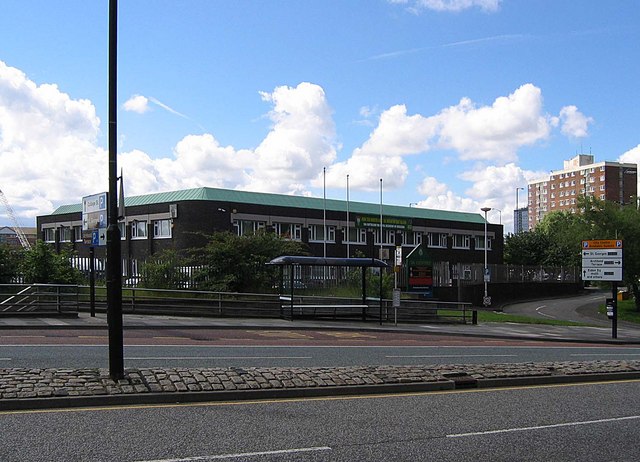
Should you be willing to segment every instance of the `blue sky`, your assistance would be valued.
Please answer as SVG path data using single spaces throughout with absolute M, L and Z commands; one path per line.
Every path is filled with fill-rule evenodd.
M 124 168 L 126 193 L 132 195 L 202 186 L 322 196 L 325 182 L 327 198 L 345 199 L 347 174 L 351 200 L 379 203 L 381 177 L 384 203 L 476 212 L 485 205 L 502 211 L 489 213 L 490 222 L 501 222 L 511 231 L 516 188 L 562 166 L 562 162 L 581 152 L 594 154 L 597 161 L 640 161 L 640 107 L 638 103 L 640 3 L 635 0 L 600 1 L 542 0 L 285 0 L 270 1 L 212 0 L 119 0 L 118 124 L 120 165 Z M 23 226 L 34 226 L 34 217 L 107 188 L 107 78 L 108 0 L 3 0 L 0 4 L 0 184 Z M 11 224 L 2 209 L 0 225 Z

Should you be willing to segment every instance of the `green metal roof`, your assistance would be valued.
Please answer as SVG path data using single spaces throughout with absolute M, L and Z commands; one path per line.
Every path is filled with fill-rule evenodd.
M 269 206 L 305 208 L 309 209 L 324 210 L 326 205 L 326 210 L 346 212 L 348 202 L 339 200 L 318 198 L 292 195 L 250 192 L 234 190 L 203 187 L 176 191 L 156 193 L 125 198 L 125 207 L 165 203 L 174 203 L 182 201 L 213 201 L 244 204 L 248 203 Z M 470 223 L 484 223 L 484 219 L 481 214 L 391 205 L 383 204 L 383 214 L 389 216 L 419 218 L 434 220 L 458 221 Z M 380 215 L 380 204 L 349 201 L 349 212 L 376 216 Z M 58 207 L 51 215 L 78 213 L 82 211 L 82 204 L 71 204 Z

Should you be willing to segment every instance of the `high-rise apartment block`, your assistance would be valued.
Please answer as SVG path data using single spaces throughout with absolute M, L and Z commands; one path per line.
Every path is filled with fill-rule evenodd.
M 637 193 L 637 165 L 628 163 L 602 162 L 594 163 L 594 155 L 578 155 L 570 160 L 564 162 L 564 170 L 552 171 L 548 177 L 530 182 L 528 186 L 528 228 L 533 229 L 542 219 L 546 213 L 554 211 L 565 211 L 576 212 L 578 198 L 582 196 L 589 196 L 604 200 L 613 201 L 623 204 L 628 204 Z

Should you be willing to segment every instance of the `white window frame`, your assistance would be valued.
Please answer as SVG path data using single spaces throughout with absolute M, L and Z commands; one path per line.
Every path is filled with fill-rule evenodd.
M 457 234 L 453 234 L 452 237 L 452 248 L 457 249 L 469 249 L 470 247 L 470 237 L 469 235 Z
M 76 225 L 78 226 L 73 226 L 74 237 L 74 241 L 77 242 L 81 242 L 83 241 L 82 230 L 82 226 L 80 225 Z
M 121 240 L 126 240 L 126 224 L 124 221 L 118 223 L 118 227 L 120 232 L 120 236 Z
M 172 237 L 172 224 L 170 219 L 160 219 L 156 220 L 153 220 L 153 239 L 168 239 Z
M 428 235 L 428 247 L 435 248 L 447 248 L 447 234 L 440 232 L 429 232 Z
M 45 228 L 43 229 L 44 235 L 44 241 L 48 243 L 54 243 L 55 241 L 55 228 Z
M 71 242 L 71 227 L 65 226 L 60 226 L 59 231 L 59 242 L 64 242 L 66 243 Z
M 477 235 L 479 236 L 475 236 L 475 249 L 478 250 L 485 250 L 484 245 L 484 235 Z M 487 250 L 492 250 L 492 240 L 491 236 L 487 236 L 488 247 Z
M 131 222 L 131 235 L 132 239 L 140 240 L 148 238 L 147 221 L 145 220 L 135 220 Z

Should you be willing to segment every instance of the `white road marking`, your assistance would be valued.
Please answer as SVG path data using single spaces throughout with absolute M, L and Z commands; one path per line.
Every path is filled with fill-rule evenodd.
M 569 356 L 640 356 L 640 353 L 594 353 L 592 354 L 572 354 Z
M 540 315 L 554 319 L 555 319 L 555 317 L 551 315 L 546 314 L 540 311 L 542 308 L 546 308 L 548 306 L 544 305 L 543 305 L 536 308 L 536 312 Z
M 615 418 L 586 421 L 571 422 L 538 426 L 514 428 L 478 432 L 474 432 L 446 435 L 447 438 L 456 438 L 472 436 L 478 436 L 496 434 L 515 432 L 529 431 L 565 427 L 596 424 L 640 419 L 640 416 L 636 415 L 637 416 L 631 416 Z
M 160 459 L 141 461 L 137 462 L 185 462 L 202 461 L 215 460 L 239 458 L 257 456 L 284 454 L 292 454 L 306 452 L 330 451 L 331 447 L 317 447 L 303 448 L 279 450 L 269 451 L 226 454 L 217 455 L 201 456 L 183 458 L 169 459 Z
M 12 361 L 12 358 L 0 358 L 0 361 Z
M 160 356 L 158 357 L 126 357 L 127 360 L 237 360 L 239 359 L 243 360 L 252 359 L 312 359 L 312 357 L 306 356 L 223 356 L 198 356 L 164 357 Z
M 384 358 L 455 358 L 478 357 L 516 357 L 519 355 L 509 354 L 470 354 L 466 355 L 388 355 Z

